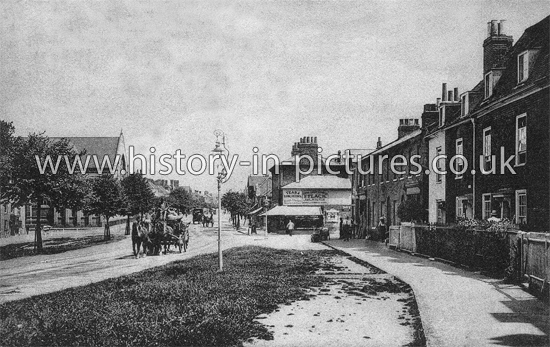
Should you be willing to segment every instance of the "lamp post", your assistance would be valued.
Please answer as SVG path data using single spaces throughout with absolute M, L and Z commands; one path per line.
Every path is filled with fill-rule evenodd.
M 219 269 L 220 272 L 223 271 L 223 258 L 221 244 L 221 185 L 227 181 L 227 172 L 220 159 L 216 159 L 217 163 L 216 167 L 217 175 L 218 208 L 218 247 Z M 217 156 L 228 156 L 229 152 L 225 145 L 225 135 L 222 130 L 217 130 L 213 133 L 216 137 L 216 142 L 214 150 L 212 152 Z M 220 136 L 222 140 L 220 141 Z

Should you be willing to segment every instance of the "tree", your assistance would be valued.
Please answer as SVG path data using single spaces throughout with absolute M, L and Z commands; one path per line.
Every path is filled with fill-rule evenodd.
M 240 217 L 244 215 L 249 211 L 250 207 L 246 194 L 232 191 L 230 190 L 223 195 L 221 203 L 223 208 L 229 211 L 232 219 L 233 226 L 239 229 L 240 225 Z
M 133 173 L 122 179 L 121 183 L 123 195 L 121 214 L 127 215 L 127 219 L 126 234 L 129 234 L 130 228 L 130 215 L 140 214 L 142 216 L 153 207 L 154 198 L 154 194 L 149 185 L 145 177 L 139 173 Z
M 104 175 L 93 179 L 91 186 L 91 191 L 88 197 L 85 210 L 90 213 L 102 215 L 105 217 L 106 223 L 104 231 L 104 236 L 105 240 L 110 240 L 110 234 L 109 219 L 117 215 L 123 207 L 123 192 L 121 184 L 112 175 Z
M 193 197 L 186 189 L 179 187 L 170 192 L 168 199 L 168 203 L 172 206 L 179 210 L 179 212 L 183 213 L 187 213 L 189 209 L 193 207 Z
M 73 159 L 85 152 L 76 152 L 73 146 L 65 139 L 54 142 L 42 134 L 30 134 L 27 139 L 15 138 L 4 159 L 7 163 L 6 170 L 2 175 L 4 177 L 0 194 L 0 203 L 11 203 L 17 207 L 32 203 L 36 204 L 37 216 L 35 231 L 36 237 L 35 249 L 40 252 L 42 248 L 41 221 L 41 212 L 44 202 L 56 207 L 67 205 L 76 205 L 85 190 L 85 185 L 80 175 L 70 173 L 63 156 Z M 49 159 L 51 165 L 45 165 Z

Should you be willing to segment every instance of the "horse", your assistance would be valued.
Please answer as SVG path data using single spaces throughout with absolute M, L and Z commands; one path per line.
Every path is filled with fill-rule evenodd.
M 182 220 L 175 226 L 174 231 L 174 236 L 175 234 L 176 238 L 174 241 L 174 245 L 179 248 L 179 249 L 180 254 L 183 246 L 184 252 L 186 252 L 188 246 L 189 238 L 189 228 L 190 222 L 186 223 L 185 224 Z
M 140 221 L 135 221 L 132 226 L 132 235 L 131 233 L 133 253 L 136 258 L 139 258 L 140 247 L 142 247 L 144 256 L 148 255 L 147 254 L 147 249 L 149 248 L 151 241 L 149 235 L 149 229 L 147 223 Z

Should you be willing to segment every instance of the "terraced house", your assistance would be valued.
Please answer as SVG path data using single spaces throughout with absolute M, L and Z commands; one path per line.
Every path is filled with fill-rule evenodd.
M 430 144 L 430 161 L 438 154 L 447 155 L 443 163 L 448 172 L 444 177 L 430 181 L 430 199 L 437 185 L 444 186 L 443 198 L 430 202 L 429 219 L 432 223 L 456 222 L 460 218 L 488 219 L 492 216 L 509 219 L 528 231 L 549 230 L 548 220 L 549 206 L 549 112 L 548 95 L 549 59 L 548 55 L 549 17 L 543 20 L 527 29 L 516 43 L 504 32 L 504 21 L 492 21 L 488 23 L 487 37 L 483 43 L 483 64 L 482 79 L 473 89 L 459 95 L 446 91 L 446 84 L 443 85 L 442 98 L 438 103 L 439 115 L 439 126 L 429 131 L 427 137 Z M 444 137 L 444 144 L 436 139 Z M 448 171 L 451 167 L 455 169 L 455 173 Z
M 549 180 L 550 165 L 549 158 L 549 56 L 548 49 L 550 33 L 549 28 L 550 16 L 527 29 L 516 43 L 505 32 L 504 21 L 492 21 L 488 23 L 487 37 L 483 43 L 483 69 L 480 73 L 480 81 L 472 89 L 460 94 L 457 88 L 447 90 L 447 84 L 443 83 L 441 97 L 433 104 L 425 104 L 422 116 L 422 128 L 416 123 L 417 129 L 404 135 L 400 130 L 397 140 L 368 154 L 355 169 L 354 190 L 359 195 L 354 204 L 359 219 L 370 228 L 376 226 L 379 216 L 385 216 L 390 225 L 401 222 L 396 214 L 399 204 L 410 198 L 418 200 L 426 210 L 428 222 L 442 224 L 454 223 L 463 218 L 487 219 L 492 216 L 509 219 L 523 229 L 529 231 L 550 231 L 549 220 L 550 193 Z M 410 174 L 410 164 L 405 175 L 390 171 L 391 158 L 403 154 L 409 163 L 413 154 L 419 154 L 422 174 Z M 368 161 L 369 157 L 381 157 L 385 155 L 390 159 L 380 164 L 380 160 Z M 374 164 L 376 174 L 361 174 Z M 401 119 L 401 126 L 410 121 Z M 425 178 L 426 169 L 431 170 Z

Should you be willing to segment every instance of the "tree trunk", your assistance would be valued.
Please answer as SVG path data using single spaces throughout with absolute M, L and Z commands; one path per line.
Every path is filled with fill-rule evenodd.
M 104 240 L 106 241 L 110 239 L 110 233 L 109 222 L 109 218 L 110 217 L 106 216 L 106 222 L 104 232 Z
M 39 196 L 37 199 L 37 219 L 35 229 L 35 249 L 37 252 L 41 252 L 43 248 L 43 245 L 41 231 L 41 212 L 42 198 Z

